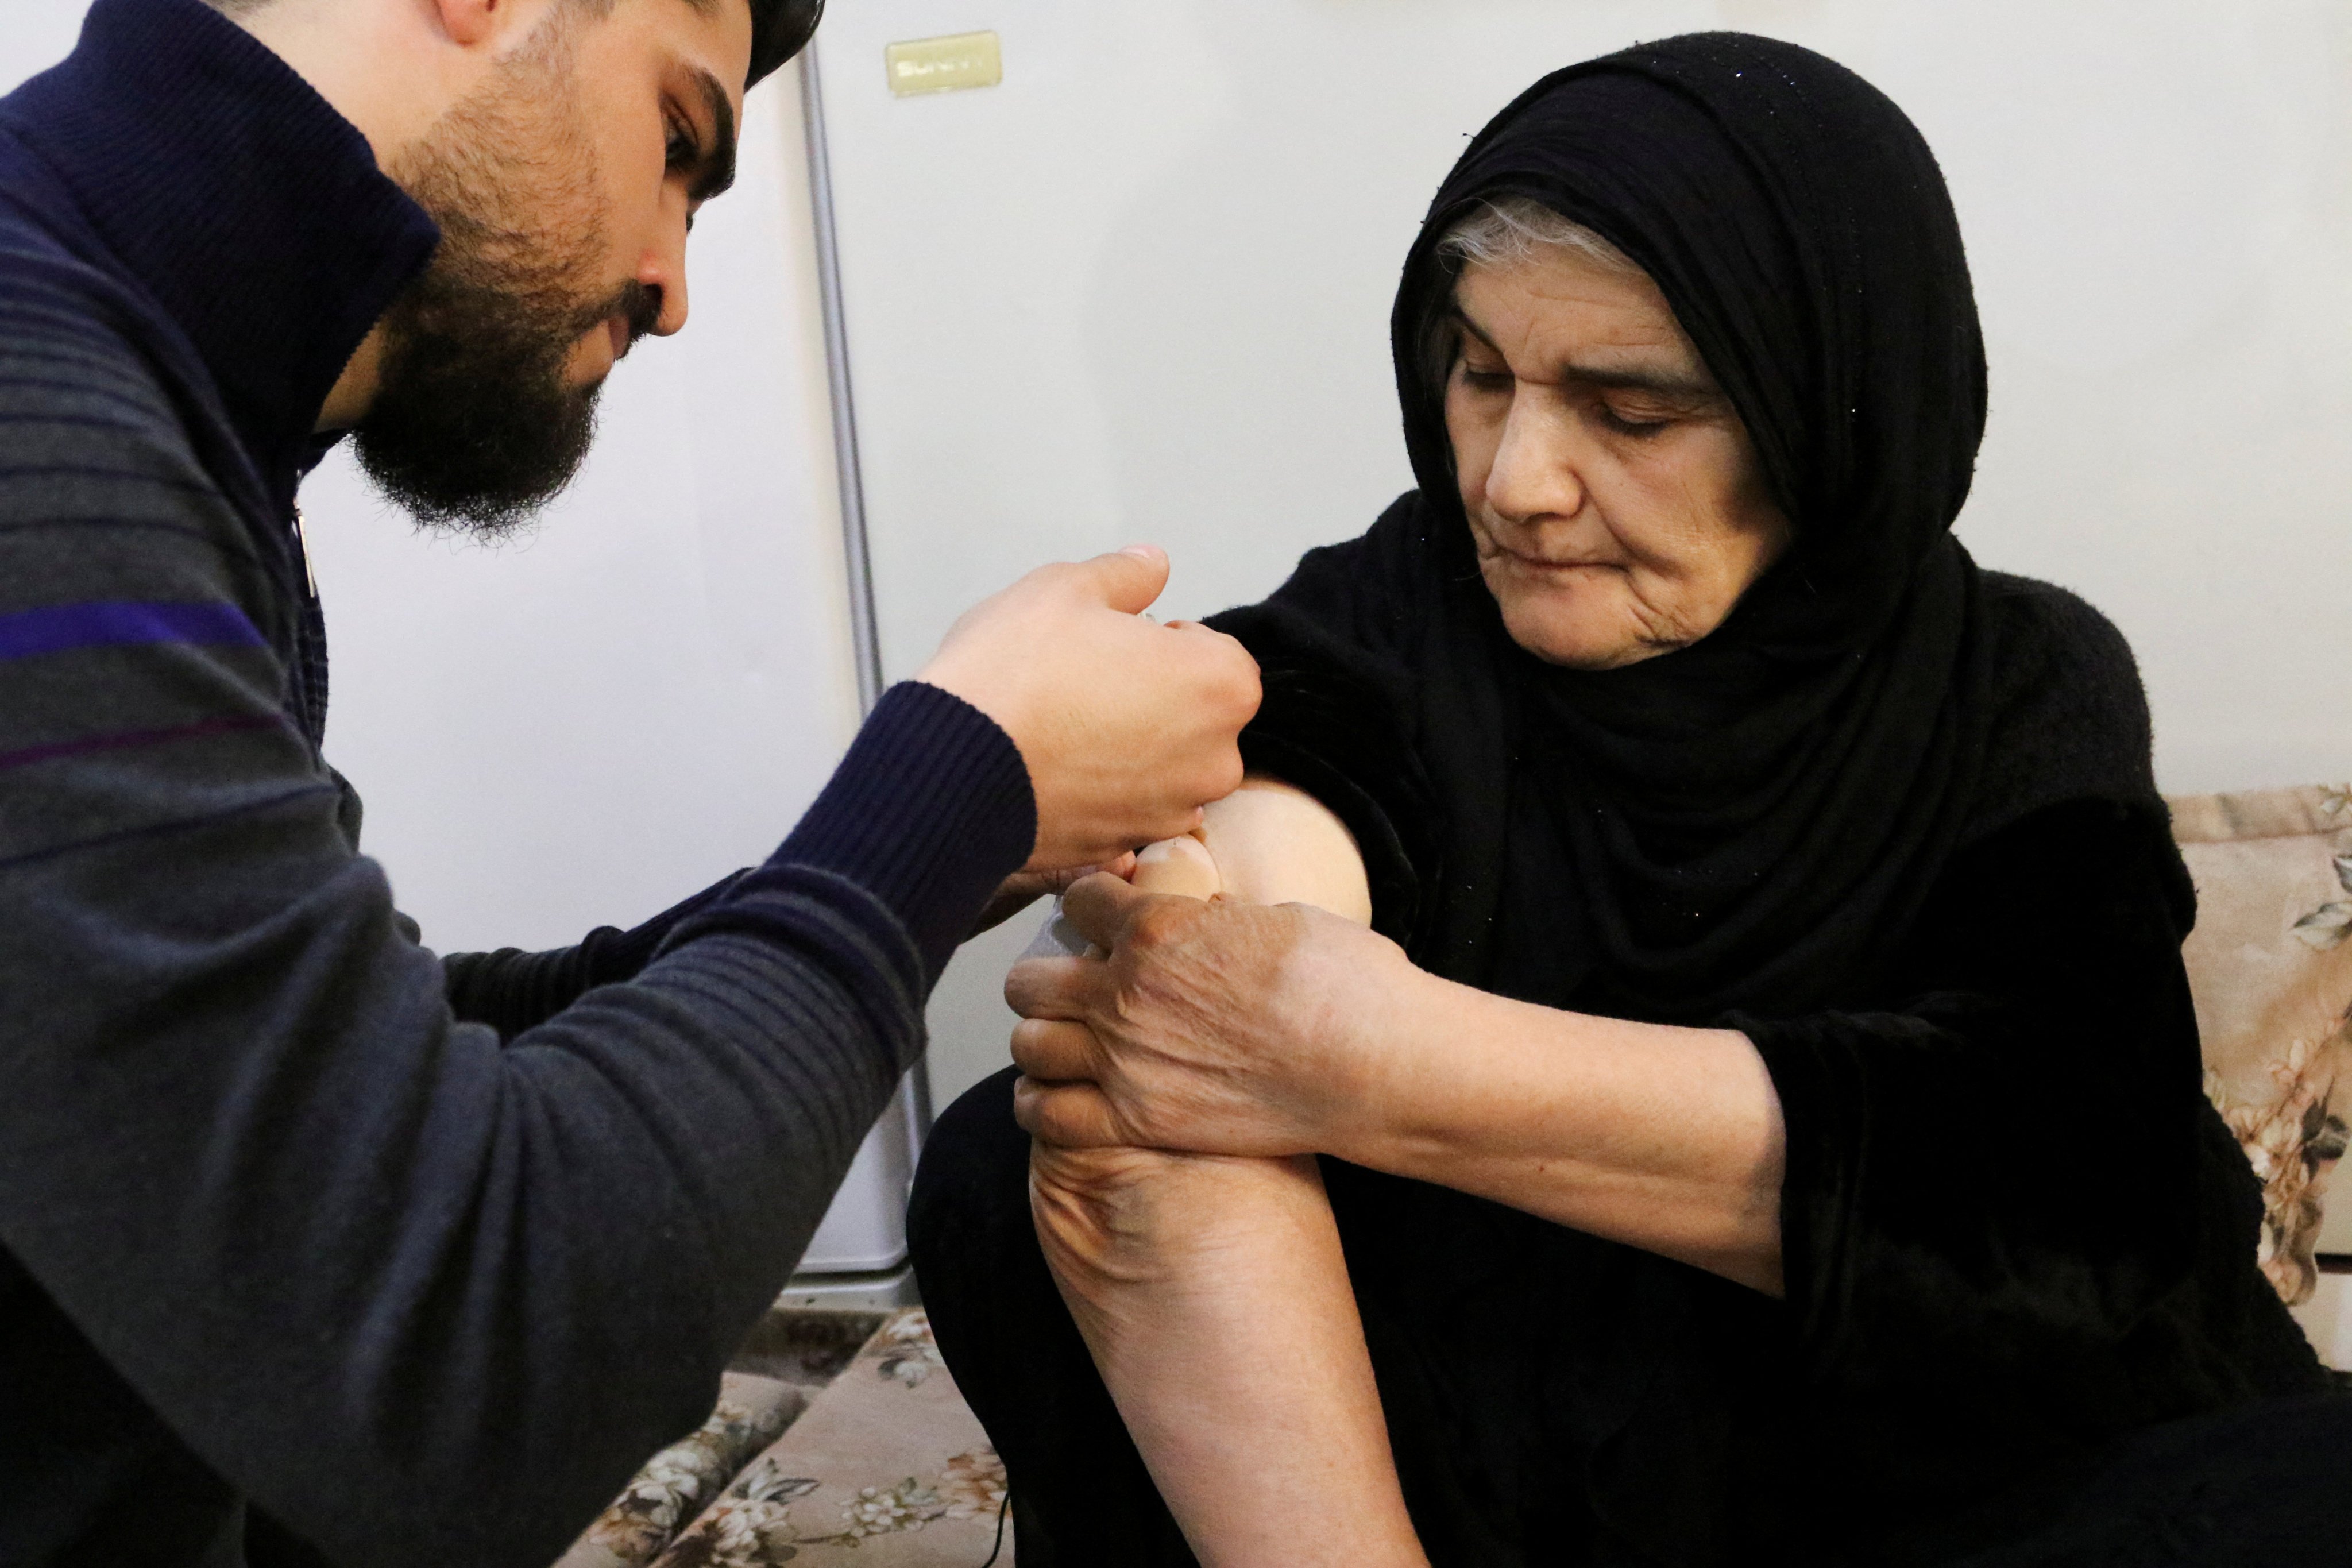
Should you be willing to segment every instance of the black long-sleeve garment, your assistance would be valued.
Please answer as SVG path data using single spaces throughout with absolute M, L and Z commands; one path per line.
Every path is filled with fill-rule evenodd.
M 451 1012 L 460 1021 L 486 1025 L 508 1040 L 551 1018 L 596 987 L 634 980 L 681 922 L 724 899 L 747 874 L 740 871 L 633 929 L 598 928 L 574 946 L 541 952 L 509 949 L 445 956 L 442 962 Z
M 2316 1359 L 2254 1265 L 2259 1199 L 2248 1164 L 2201 1093 L 2197 1028 L 2179 949 L 2194 911 L 2159 804 L 2095 796 L 2048 799 L 2029 780 L 2072 773 L 2068 748 L 2146 761 L 2147 720 L 2121 638 L 2071 595 L 2017 578 L 1982 578 L 1996 658 L 2019 678 L 1993 736 L 1993 773 L 2036 804 L 1995 820 L 1951 856 L 1876 961 L 1791 1010 L 1705 1016 L 1631 1004 L 1590 962 L 1580 908 L 1591 897 L 1530 805 L 1533 767 L 1499 750 L 1488 818 L 1431 789 L 1427 609 L 1446 590 L 1428 573 L 1410 497 L 1360 541 L 1312 552 L 1272 601 L 1213 618 L 1260 658 L 1267 700 L 1243 742 L 1252 767 L 1304 785 L 1344 817 L 1366 856 L 1378 925 L 1438 973 L 1545 1005 L 1654 1021 L 1723 1023 L 1747 1031 L 1770 1068 L 1789 1137 L 1782 1208 L 1786 1301 L 1463 1193 L 1325 1162 L 1408 1500 L 1437 1564 L 1715 1563 L 1773 1548 L 1814 1561 L 1941 1562 L 2013 1540 L 2060 1514 L 2132 1433 L 2247 1401 L 2324 1389 Z M 1010 1467 L 1025 1560 L 1188 1563 L 1037 1258 L 1025 1205 L 1025 1152 L 1000 1079 L 944 1117 L 927 1147 L 912 1218 L 918 1266 L 944 1351 Z M 1465 845 L 1494 839 L 1502 896 L 1458 879 Z M 1493 910 L 1487 941 L 1464 944 L 1449 915 L 1472 900 Z
M 320 406 L 362 336 L 433 249 L 434 225 L 377 167 L 366 140 L 268 49 L 202 0 L 98 0 L 72 58 L 0 101 L 0 1563 L 243 1564 L 247 1500 L 337 1563 L 539 1567 L 555 1557 L 644 1458 L 706 1416 L 726 1359 L 786 1278 L 864 1135 L 920 1046 L 923 1001 L 955 940 L 1035 840 L 1034 802 L 1012 739 L 959 699 L 919 684 L 888 692 L 819 800 L 771 860 L 667 919 L 558 953 L 439 960 L 396 913 L 383 870 L 358 851 L 358 799 L 322 755 L 327 677 L 319 604 L 307 592 L 291 505 Z
M 1333 1165 L 1328 1177 L 1411 1502 L 1441 1563 L 1706 1562 L 1769 1544 L 1892 1562 L 1906 1531 L 1947 1549 L 2054 1506 L 2125 1433 L 2256 1396 L 2318 1388 L 2317 1364 L 2256 1270 L 2253 1180 L 2200 1091 L 2199 1045 L 2179 951 L 2194 903 L 2153 779 L 2148 713 L 2129 648 L 2094 609 L 2054 587 L 1979 572 L 1950 531 L 1970 491 L 1988 379 L 1958 221 L 1926 140 L 1885 96 L 1836 62 L 1787 42 L 1722 32 L 1652 42 L 1544 76 L 1470 140 L 1407 255 L 1391 326 L 1403 435 L 1418 486 L 1358 541 L 1310 552 L 1270 601 L 1213 618 L 1260 660 L 1265 701 L 1243 742 L 1250 765 L 1312 792 L 1348 822 L 1368 863 L 1376 923 L 1432 973 L 1538 1004 L 1612 1017 L 1746 1029 L 1769 1066 L 1789 1131 L 1782 1218 L 1788 1302 L 1457 1193 Z M 1465 497 L 1444 409 L 1455 344 L 1456 226 L 1517 202 L 1597 232 L 1653 282 L 1739 420 L 1790 540 L 1716 627 L 1685 647 L 1612 669 L 1557 668 L 1516 643 L 1484 581 L 1467 507 L 1482 504 L 1574 557 L 1604 528 L 1634 554 L 1657 502 L 1600 478 L 1620 465 L 1668 476 L 1601 433 L 1542 454 L 1591 481 L 1571 519 L 1510 517 L 1528 492 Z M 988 1168 L 982 1191 L 1019 1192 L 999 1104 L 945 1120 L 929 1145 L 918 1199 L 918 1261 L 943 1348 L 1004 1447 L 1027 1559 L 1129 1560 L 1058 1524 L 1150 1492 L 1105 1473 L 1112 1434 L 1035 1440 L 992 1337 L 1059 1365 L 973 1258 L 992 1213 L 954 1191 L 958 1159 Z
M 1252 766 L 1304 784 L 1339 812 L 1366 850 L 1378 922 L 1434 973 L 1547 1005 L 1641 1020 L 1737 1026 L 1754 1039 L 1771 1074 L 1788 1131 L 1782 1215 L 1787 1303 L 1756 1314 L 1746 1294 L 1694 1287 L 1733 1319 L 1788 1340 L 1766 1429 L 1804 1411 L 1786 1443 L 1726 1439 L 1724 1493 L 1765 1452 L 1811 1455 L 1811 1476 L 1784 1476 L 1755 1494 L 1766 1510 L 1826 1479 L 1848 1516 L 1947 1516 L 2010 1479 L 2062 1484 L 2119 1433 L 2252 1397 L 2316 1390 L 2317 1363 L 2254 1264 L 2260 1199 L 2245 1159 L 2202 1093 L 2198 1031 L 2179 947 L 2194 921 L 2194 900 L 2149 775 L 2147 715 L 2127 647 L 2095 610 L 2051 585 L 1969 569 L 1993 698 L 1976 808 L 1960 843 L 1866 962 L 1822 977 L 1796 1005 L 1705 1012 L 1632 995 L 1594 955 L 1587 911 L 1598 896 L 1563 849 L 1538 743 L 1542 712 L 1510 691 L 1533 660 L 1481 665 L 1505 716 L 1491 752 L 1448 755 L 1471 730 L 1444 713 L 1452 623 L 1485 609 L 1479 587 L 1443 581 L 1423 510 L 1408 497 L 1359 542 L 1313 552 L 1266 604 L 1214 618 L 1261 660 L 1268 699 L 1244 743 Z M 1473 1200 L 1424 1189 L 1413 1199 L 1451 1217 L 1423 1231 L 1339 1196 L 1352 1247 L 1384 1251 L 1402 1237 L 1454 1235 Z M 1687 1416 L 1671 1402 L 1627 1415 L 1617 1446 L 1636 1454 Z M 1494 773 L 1488 811 L 1433 782 L 1479 768 Z M 1370 1178 L 1360 1190 L 1395 1197 L 1416 1185 Z M 1648 1258 L 1638 1267 L 1663 1277 L 1689 1271 Z M 1517 1226 L 1526 1246 L 1557 1226 Z

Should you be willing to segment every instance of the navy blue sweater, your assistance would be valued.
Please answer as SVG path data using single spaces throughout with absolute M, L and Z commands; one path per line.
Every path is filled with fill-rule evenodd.
M 438 960 L 394 911 L 383 871 L 357 852 L 358 799 L 324 761 L 325 644 L 290 520 L 318 408 L 357 343 L 438 241 L 433 223 L 377 170 L 366 142 L 274 55 L 198 0 L 99 0 L 74 56 L 0 101 L 0 1563 L 241 1563 L 248 1502 L 339 1563 L 545 1564 L 648 1453 L 702 1419 L 731 1349 L 782 1283 L 866 1131 L 921 1045 L 921 1005 L 961 931 L 1035 840 L 1034 805 L 1017 749 L 988 719 L 943 691 L 905 685 L 887 695 L 824 794 L 770 862 L 652 923 L 558 953 Z

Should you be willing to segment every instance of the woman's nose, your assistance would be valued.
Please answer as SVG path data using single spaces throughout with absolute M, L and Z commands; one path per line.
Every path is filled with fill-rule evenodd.
M 1523 395 L 1514 398 L 1486 482 L 1486 500 L 1498 515 L 1514 520 L 1530 520 L 1548 515 L 1572 516 L 1583 509 L 1585 496 L 1570 434 L 1553 410 Z

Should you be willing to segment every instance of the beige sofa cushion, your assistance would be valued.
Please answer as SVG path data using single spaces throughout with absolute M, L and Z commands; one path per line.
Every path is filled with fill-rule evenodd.
M 2185 952 L 2202 1037 L 2208 1092 L 2237 1134 L 2264 1187 L 2265 1216 L 2260 1253 L 2265 1273 L 2290 1305 L 2308 1301 L 2320 1286 L 2319 1256 L 2352 1253 L 2352 1202 L 2328 1215 L 2325 1202 L 2330 1174 L 2347 1147 L 2347 1114 L 2352 1108 L 2352 788 L 2317 787 L 2177 798 L 2171 802 L 2175 833 L 2198 889 L 2200 913 Z

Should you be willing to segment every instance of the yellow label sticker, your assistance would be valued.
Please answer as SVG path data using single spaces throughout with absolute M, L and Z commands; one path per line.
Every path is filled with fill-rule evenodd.
M 992 30 L 891 44 L 886 49 L 886 67 L 889 89 L 895 95 L 906 96 L 1000 85 L 1003 78 L 999 36 Z

